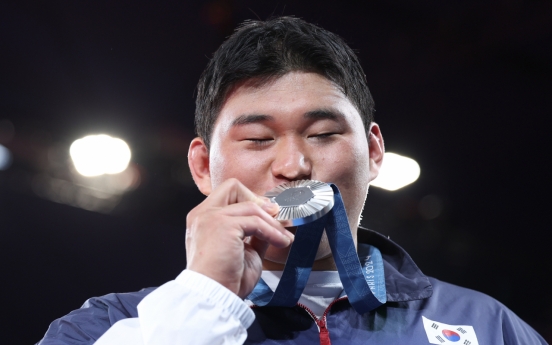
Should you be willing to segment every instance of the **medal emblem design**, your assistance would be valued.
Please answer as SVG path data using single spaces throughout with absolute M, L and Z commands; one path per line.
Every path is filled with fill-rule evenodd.
M 332 189 L 329 184 L 314 180 L 300 180 L 282 184 L 265 194 L 272 202 L 276 203 L 280 206 L 280 210 L 275 218 L 283 223 L 284 226 L 297 226 L 309 223 L 320 218 L 329 212 L 332 208 L 334 204 L 334 194 Z

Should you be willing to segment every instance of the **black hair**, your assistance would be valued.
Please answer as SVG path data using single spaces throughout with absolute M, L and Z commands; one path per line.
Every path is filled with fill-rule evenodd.
M 209 149 L 213 127 L 229 90 L 238 82 L 256 78 L 262 83 L 294 71 L 315 72 L 328 79 L 338 87 L 357 109 L 361 117 L 367 133 L 373 118 L 374 103 L 366 82 L 366 77 L 355 53 L 339 36 L 301 19 L 293 17 L 278 17 L 264 21 L 246 21 L 219 47 L 205 69 L 200 79 L 197 92 L 195 122 L 197 135 L 202 138 Z

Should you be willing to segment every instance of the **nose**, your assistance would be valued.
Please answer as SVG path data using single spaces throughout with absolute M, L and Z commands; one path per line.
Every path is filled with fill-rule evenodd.
M 312 171 L 312 165 L 306 148 L 302 144 L 300 139 L 293 139 L 281 139 L 277 146 L 276 154 L 271 167 L 273 176 L 278 179 L 286 180 L 290 181 L 304 179 L 310 179 Z

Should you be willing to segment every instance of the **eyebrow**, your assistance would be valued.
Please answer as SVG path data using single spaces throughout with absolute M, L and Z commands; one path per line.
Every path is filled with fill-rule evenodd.
M 250 124 L 265 122 L 269 121 L 273 121 L 275 120 L 273 116 L 260 114 L 251 114 L 247 115 L 241 115 L 232 121 L 232 126 L 240 126 Z
M 322 120 L 326 119 L 338 122 L 344 119 L 345 117 L 342 113 L 333 109 L 327 109 L 323 108 L 310 111 L 303 114 L 303 118 L 310 120 Z M 270 115 L 260 114 L 245 114 L 239 116 L 232 121 L 232 126 L 241 126 L 250 124 L 261 123 L 271 121 L 275 121 L 274 117 Z
M 322 108 L 323 109 L 318 109 L 311 111 L 308 112 L 304 114 L 304 118 L 312 120 L 323 120 L 325 119 L 334 121 L 338 122 L 344 119 L 345 117 L 342 113 L 336 110 L 332 109 L 328 109 Z

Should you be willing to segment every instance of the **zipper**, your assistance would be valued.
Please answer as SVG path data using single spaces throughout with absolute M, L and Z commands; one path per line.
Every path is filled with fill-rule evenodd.
M 327 327 L 326 318 L 328 313 L 334 304 L 337 302 L 347 299 L 347 297 L 341 297 L 331 302 L 326 309 L 324 313 L 320 319 L 306 306 L 298 302 L 297 305 L 307 311 L 307 312 L 315 322 L 319 329 L 320 345 L 331 345 L 331 339 L 330 341 L 329 331 Z
M 326 321 L 326 317 L 328 313 L 331 309 L 334 304 L 341 301 L 348 299 L 348 297 L 346 296 L 337 299 L 331 302 L 326 309 L 324 313 L 320 319 L 306 306 L 298 302 L 297 305 L 306 311 L 311 317 L 315 322 L 319 329 L 320 345 L 331 345 L 331 341 L 329 335 L 329 331 L 327 327 Z M 260 307 L 254 304 L 250 306 L 251 309 Z

